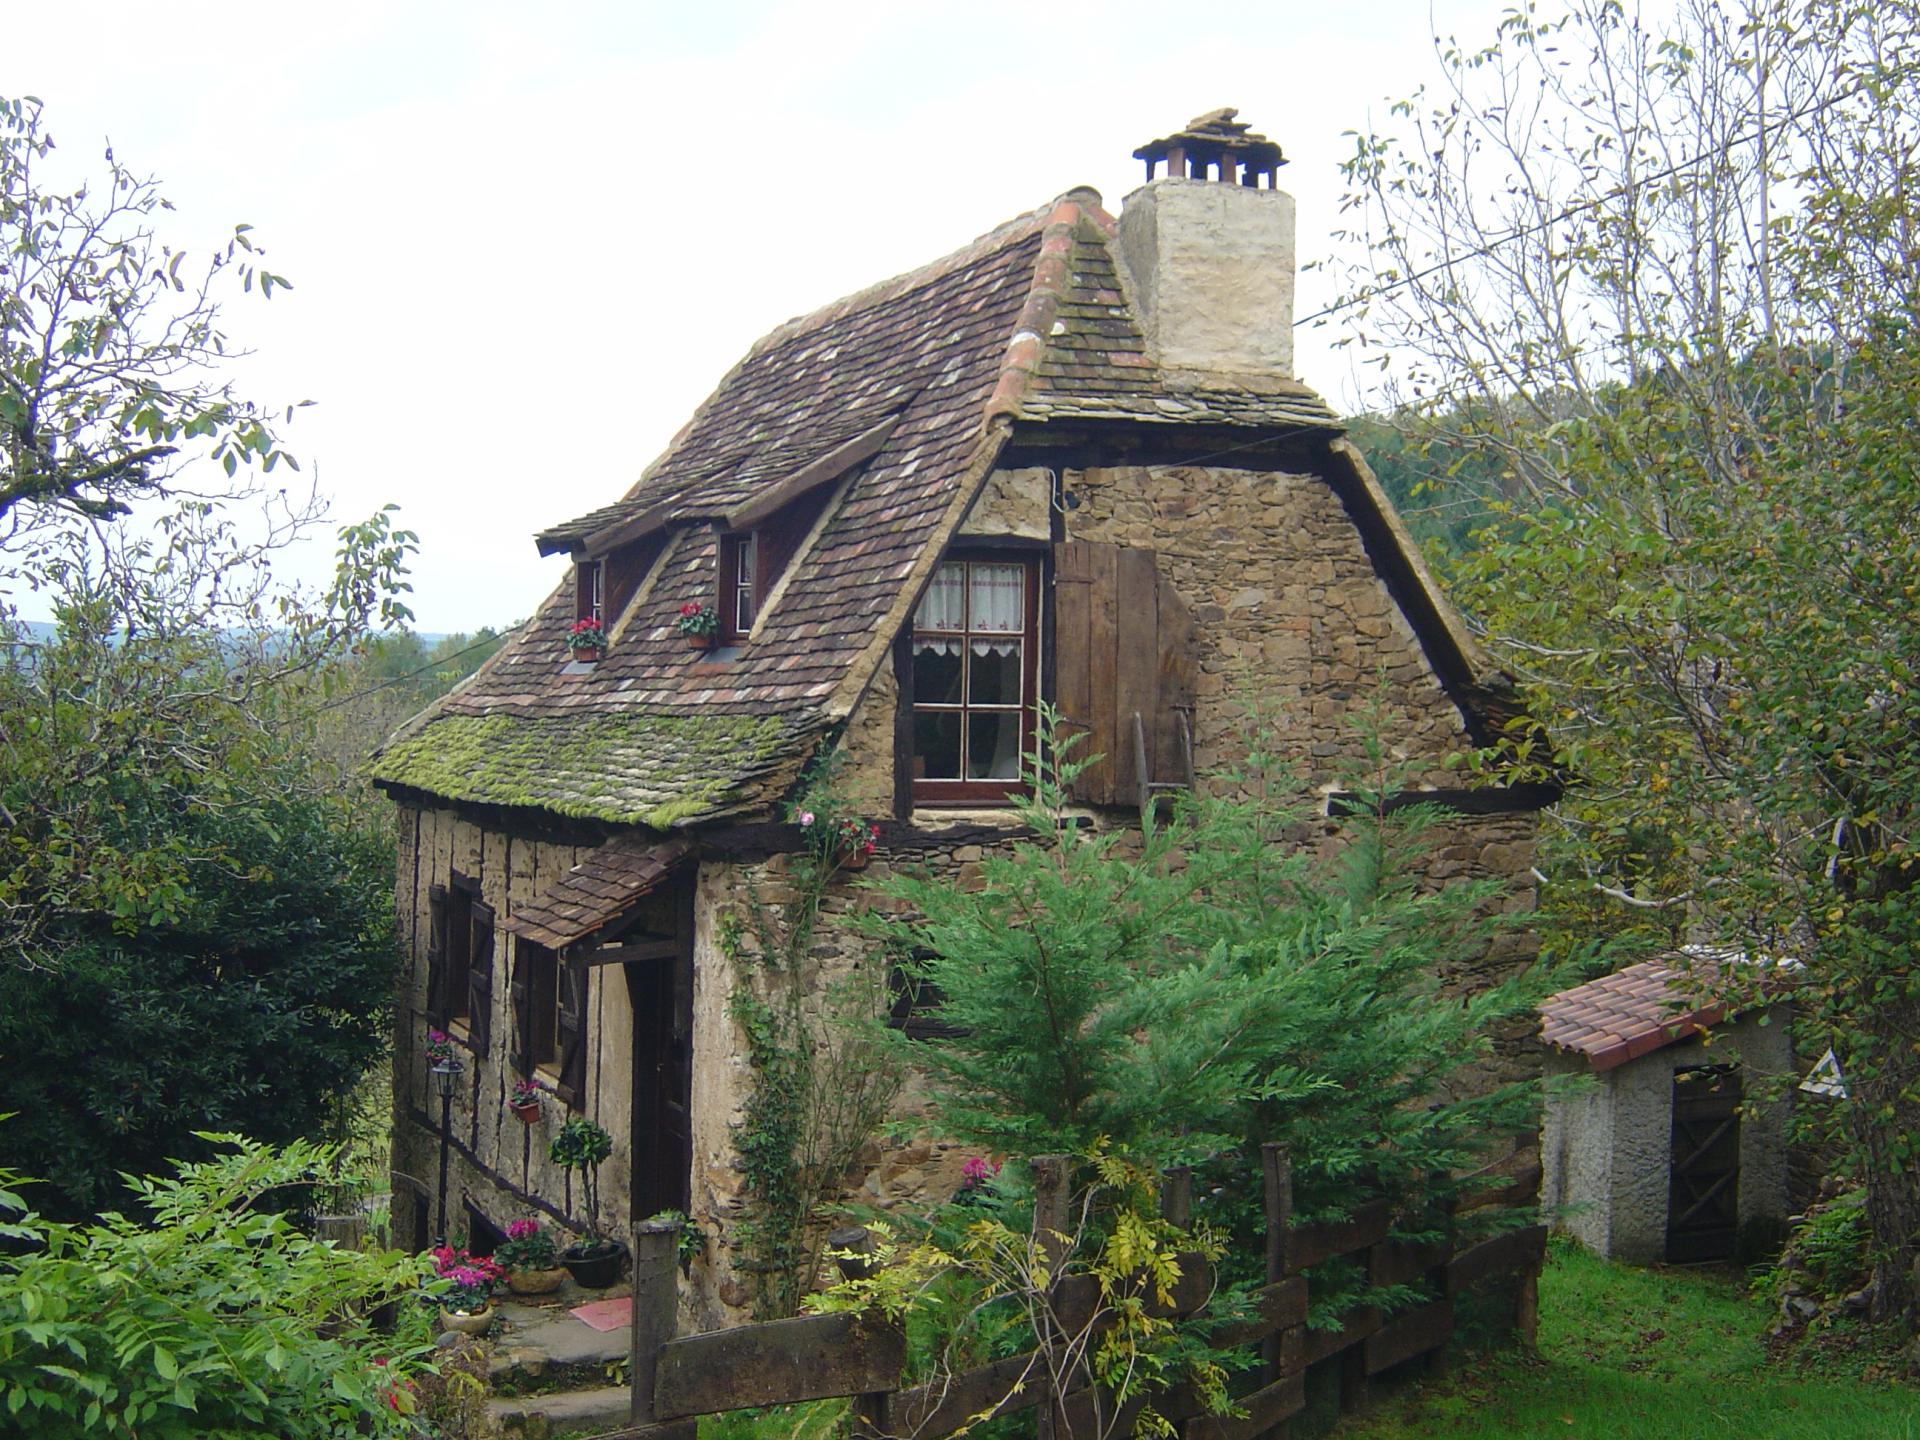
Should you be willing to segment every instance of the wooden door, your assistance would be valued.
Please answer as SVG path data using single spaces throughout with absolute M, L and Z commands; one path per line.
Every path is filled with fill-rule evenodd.
M 693 961 L 692 939 L 693 877 L 688 873 L 675 888 L 672 954 L 659 958 L 628 962 L 624 965 L 634 1016 L 632 1070 L 632 1215 L 636 1221 L 666 1210 L 688 1211 L 692 1152 L 691 1112 Z
M 1681 1070 L 1674 1073 L 1671 1139 L 1671 1174 L 1665 1258 L 1674 1263 L 1729 1259 L 1735 1253 L 1738 1219 L 1740 1074 L 1734 1065 L 1714 1065 Z

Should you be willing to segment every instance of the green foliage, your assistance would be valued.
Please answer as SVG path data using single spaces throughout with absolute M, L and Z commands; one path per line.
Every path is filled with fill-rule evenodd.
M 1514 1084 L 1477 1093 L 1464 1080 L 1490 1053 L 1496 1028 L 1527 1011 L 1544 977 L 1479 984 L 1441 1004 L 1438 972 L 1449 960 L 1469 972 L 1491 943 L 1493 889 L 1468 883 L 1422 888 L 1423 833 L 1434 817 L 1417 808 L 1352 816 L 1342 845 L 1327 859 L 1301 854 L 1292 828 L 1302 811 L 1285 802 L 1265 735 L 1255 735 L 1244 769 L 1211 779 L 1202 796 L 1135 842 L 1126 831 L 1088 831 L 1066 819 L 1066 787 L 1078 767 L 1070 744 L 1053 745 L 1051 716 L 1042 719 L 1044 765 L 1022 816 L 1037 838 L 984 861 L 985 885 L 970 893 L 925 876 L 896 877 L 881 887 L 918 918 L 872 922 L 877 934 L 906 934 L 906 968 L 945 997 L 940 1016 L 960 1033 L 928 1042 L 893 1041 L 927 1073 L 935 1128 L 1002 1154 L 1090 1153 L 1104 1143 L 1150 1164 L 1203 1166 L 1198 1212 L 1250 1233 L 1256 1219 L 1262 1141 L 1282 1141 L 1292 1158 L 1297 1206 L 1304 1220 L 1337 1215 L 1378 1194 L 1434 1202 L 1533 1120 L 1534 1087 Z
M 244 223 L 201 263 L 159 235 L 157 225 L 171 208 L 154 181 L 127 168 L 108 149 L 103 180 L 63 193 L 49 189 L 38 170 L 53 148 L 37 98 L 0 99 L 0 530 L 18 533 L 48 519 L 123 515 L 133 500 L 163 491 L 188 453 L 218 462 L 230 478 L 243 467 L 297 466 L 280 446 L 273 427 L 286 420 L 239 396 L 224 372 L 235 350 L 223 330 L 222 297 L 258 288 L 263 299 L 292 286 L 261 263 L 263 252 Z
M 421 1306 L 401 1305 L 398 1332 L 378 1334 L 368 1318 L 377 1307 L 418 1287 L 423 1276 L 419 1262 L 399 1254 L 343 1250 L 303 1237 L 269 1201 L 328 1167 L 328 1152 L 300 1143 L 278 1151 L 230 1136 L 207 1136 L 225 1148 L 215 1160 L 179 1168 L 177 1178 L 132 1181 L 133 1196 L 146 1219 L 110 1214 L 80 1226 L 47 1220 L 27 1208 L 17 1174 L 0 1170 L 0 1363 L 1 1429 L 58 1440 L 69 1436 L 183 1437 L 238 1436 L 314 1437 L 415 1435 L 413 1382 L 431 1351 Z
M 1351 297 L 1417 376 L 1438 442 L 1502 460 L 1515 481 L 1456 574 L 1458 592 L 1524 686 L 1534 717 L 1485 768 L 1518 779 L 1555 767 L 1578 777 L 1542 850 L 1545 903 L 1568 924 L 1668 941 L 1704 933 L 1751 956 L 1804 960 L 1806 1018 L 1837 1047 L 1855 1102 L 1838 1108 L 1875 1233 L 1875 1310 L 1920 1323 L 1913 1267 L 1920 1224 L 1920 978 L 1912 960 L 1920 940 L 1920 727 L 1913 668 L 1920 646 L 1913 414 L 1920 401 L 1920 302 L 1911 259 L 1920 195 L 1908 140 L 1920 120 L 1920 5 L 1788 0 L 1776 5 L 1683 8 L 1662 35 L 1616 5 L 1571 3 L 1562 13 L 1512 10 L 1485 48 L 1442 47 L 1446 99 L 1396 107 L 1392 135 L 1359 138 L 1348 205 L 1378 262 Z M 1738 1004 L 1765 966 L 1698 978 Z
M 811 815 L 808 850 L 786 859 L 777 905 L 749 878 L 741 894 L 741 909 L 721 916 L 718 939 L 733 976 L 728 1012 L 744 1036 L 751 1084 L 733 1133 L 734 1154 L 744 1182 L 745 1208 L 734 1237 L 753 1285 L 756 1319 L 792 1316 L 812 1286 L 832 1218 L 827 1208 L 860 1151 L 885 1120 L 904 1070 L 875 1033 L 872 1024 L 886 1009 L 885 973 L 877 965 L 858 966 L 839 982 L 820 988 L 812 953 L 822 899 L 844 859 L 836 836 L 850 809 L 834 785 L 831 758 L 811 774 L 792 816 Z
M 549 1147 L 549 1160 L 560 1168 L 578 1170 L 581 1174 L 587 1212 L 589 1240 L 600 1240 L 598 1171 L 600 1165 L 612 1154 L 612 1138 L 605 1129 L 587 1117 L 576 1115 L 567 1120 L 556 1133 Z
M 1809 1287 L 1817 1297 L 1836 1299 L 1862 1286 L 1871 1271 L 1871 1235 L 1866 1212 L 1864 1191 L 1857 1189 L 1813 1206 L 1793 1225 L 1782 1260 L 1763 1274 L 1760 1290 L 1778 1303 L 1790 1289 Z
M 1090 1373 L 1119 1405 L 1142 1400 L 1136 1427 L 1143 1436 L 1171 1437 L 1175 1429 L 1150 1402 L 1177 1383 L 1190 1387 L 1206 1413 L 1228 1413 L 1228 1368 L 1252 1364 L 1251 1355 L 1215 1351 L 1205 1342 L 1208 1329 L 1246 1315 L 1225 1296 L 1208 1320 L 1177 1322 L 1155 1308 L 1170 1306 L 1187 1265 L 1212 1266 L 1224 1254 L 1222 1239 L 1204 1226 L 1185 1232 L 1160 1215 L 1155 1173 L 1102 1145 L 1076 1160 L 1084 1181 L 1064 1206 L 1069 1231 L 1037 1224 L 1030 1206 L 950 1207 L 911 1244 L 897 1242 L 893 1226 L 874 1221 L 870 1272 L 808 1297 L 808 1311 L 873 1313 L 907 1326 L 919 1352 L 910 1363 L 925 1383 L 977 1365 L 982 1334 L 996 1337 L 997 1358 L 1030 1352 L 1029 1370 L 1016 1390 L 1046 1382 L 1064 1391 L 1078 1374 Z M 959 1300 L 967 1322 L 937 1335 L 933 1348 L 919 1319 L 953 1312 Z M 1059 1304 L 1064 1295 L 1084 1293 L 1090 1281 L 1092 1303 L 1074 1315 Z M 997 1398 L 970 1421 L 982 1423 L 998 1403 Z

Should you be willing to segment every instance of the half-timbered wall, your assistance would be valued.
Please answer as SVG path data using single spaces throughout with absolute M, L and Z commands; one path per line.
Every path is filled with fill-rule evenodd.
M 394 1069 L 397 1167 L 431 1193 L 437 1187 L 439 1107 L 426 1075 L 427 965 L 431 885 L 447 885 L 455 872 L 472 879 L 499 922 L 578 862 L 592 849 L 482 827 L 448 809 L 400 807 L 398 813 L 397 906 L 409 965 L 403 979 Z M 457 1052 L 466 1072 L 453 1106 L 448 1202 L 450 1228 L 463 1231 L 462 1202 L 468 1197 L 497 1225 L 527 1213 L 578 1231 L 587 1221 L 577 1184 L 545 1158 L 554 1130 L 571 1112 L 550 1095 L 538 1124 L 525 1126 L 504 1104 L 515 1074 L 508 1058 L 514 1026 L 509 1010 L 512 936 L 496 931 L 488 1053 L 477 1056 L 467 1042 Z M 594 972 L 589 981 L 584 1112 L 618 1139 L 615 1157 L 601 1167 L 603 1225 L 615 1233 L 626 1220 L 629 1184 L 626 1137 L 630 1133 L 632 1016 L 627 990 L 613 966 Z M 454 1032 L 470 1042 L 472 1026 Z M 401 1206 L 400 1224 L 411 1223 Z

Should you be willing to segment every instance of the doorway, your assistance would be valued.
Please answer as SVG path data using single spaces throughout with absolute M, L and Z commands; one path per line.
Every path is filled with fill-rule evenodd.
M 692 1085 L 694 872 L 689 866 L 675 882 L 658 890 L 639 921 L 644 928 L 622 937 L 622 948 L 645 955 L 623 963 L 633 1014 L 631 1175 L 632 1219 L 641 1220 L 665 1210 L 689 1211 L 692 1155 L 691 1089 Z
M 1673 1077 L 1671 1167 L 1666 1244 L 1666 1260 L 1681 1263 L 1728 1259 L 1735 1254 L 1738 1225 L 1741 1077 L 1736 1065 L 1712 1065 L 1677 1070 Z

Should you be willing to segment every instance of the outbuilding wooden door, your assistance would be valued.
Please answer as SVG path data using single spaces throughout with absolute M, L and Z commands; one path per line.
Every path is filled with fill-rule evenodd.
M 674 888 L 674 942 L 669 955 L 624 964 L 634 1016 L 632 1071 L 632 1215 L 637 1221 L 669 1209 L 685 1212 L 689 1209 L 692 1136 L 691 1125 L 693 960 L 692 930 L 693 880 L 690 866 Z
M 1734 1065 L 1714 1065 L 1681 1070 L 1674 1073 L 1670 1188 L 1665 1258 L 1674 1263 L 1727 1259 L 1735 1253 L 1738 1220 L 1740 1072 Z

